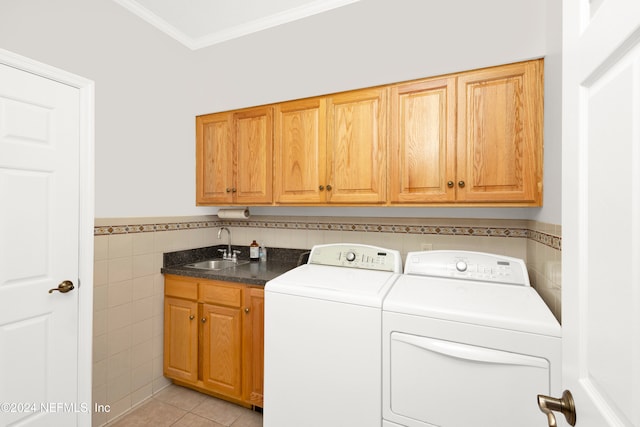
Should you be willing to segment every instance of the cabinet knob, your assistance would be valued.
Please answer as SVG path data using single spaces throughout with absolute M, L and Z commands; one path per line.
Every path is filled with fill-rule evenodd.
M 461 188 L 463 188 L 465 186 L 465 182 L 461 180 L 461 181 L 458 182 L 458 186 Z
M 231 188 L 228 188 L 227 186 L 226 191 L 228 193 L 232 192 L 231 191 Z
M 247 306 L 245 309 L 244 307 L 244 312 L 248 314 L 250 311 L 250 310 Z
M 202 323 L 205 323 L 206 322 L 206 318 L 203 317 L 201 320 Z
M 453 188 L 454 186 L 454 182 L 452 181 L 448 181 L 447 184 L 448 188 Z
M 332 186 L 330 184 L 326 186 L 327 191 L 331 191 L 332 190 Z
M 196 317 L 194 315 L 190 315 L 189 318 L 189 320 L 192 320 Z
M 322 185 L 319 186 L 319 191 L 322 191 L 326 188 Z
M 234 193 L 238 191 L 237 190 L 236 188 L 232 188 L 232 192 Z

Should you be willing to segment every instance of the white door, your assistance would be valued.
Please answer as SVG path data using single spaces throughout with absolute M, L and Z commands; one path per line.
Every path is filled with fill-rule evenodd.
M 80 400 L 79 384 L 90 379 L 78 379 L 79 365 L 87 364 L 79 356 L 79 352 L 90 352 L 90 344 L 79 347 L 79 286 L 80 173 L 80 91 L 76 88 L 0 63 L 0 426 L 19 424 L 23 426 L 75 426 L 91 411 L 91 402 Z M 64 293 L 56 289 L 66 280 L 72 282 L 75 289 Z
M 563 218 L 563 386 L 574 394 L 578 427 L 640 426 L 640 2 L 636 0 L 565 0 L 563 14 Z

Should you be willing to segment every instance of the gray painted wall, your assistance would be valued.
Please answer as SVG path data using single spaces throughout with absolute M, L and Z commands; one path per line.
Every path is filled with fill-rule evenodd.
M 96 218 L 203 215 L 217 212 L 216 208 L 195 207 L 195 138 L 194 119 L 196 115 L 371 86 L 546 56 L 545 200 L 543 208 L 472 209 L 430 208 L 254 208 L 254 214 L 318 215 L 525 218 L 560 224 L 560 57 L 561 39 L 559 2 L 520 0 L 397 1 L 365 0 L 332 11 L 192 52 L 110 0 L 0 0 L 0 47 L 96 81 Z

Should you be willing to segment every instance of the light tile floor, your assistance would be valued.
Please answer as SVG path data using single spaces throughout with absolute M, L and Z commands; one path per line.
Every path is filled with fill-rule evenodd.
M 106 427 L 168 426 L 179 427 L 262 427 L 262 414 L 222 400 L 179 386 L 172 384 L 155 395 L 123 417 L 108 423 Z

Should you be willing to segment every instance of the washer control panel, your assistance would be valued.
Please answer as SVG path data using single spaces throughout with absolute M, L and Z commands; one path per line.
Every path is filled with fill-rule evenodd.
M 388 271 L 398 273 L 402 273 L 402 260 L 399 251 L 374 246 L 358 244 L 328 244 L 326 245 L 317 245 L 313 247 L 309 256 L 308 264 L 314 264 L 343 267 L 375 270 Z
M 530 286 L 526 265 L 522 259 L 480 252 L 462 251 L 422 251 L 422 252 L 408 252 L 404 272 L 406 274 L 437 277 L 450 277 L 458 279 L 464 279 L 526 286 Z

